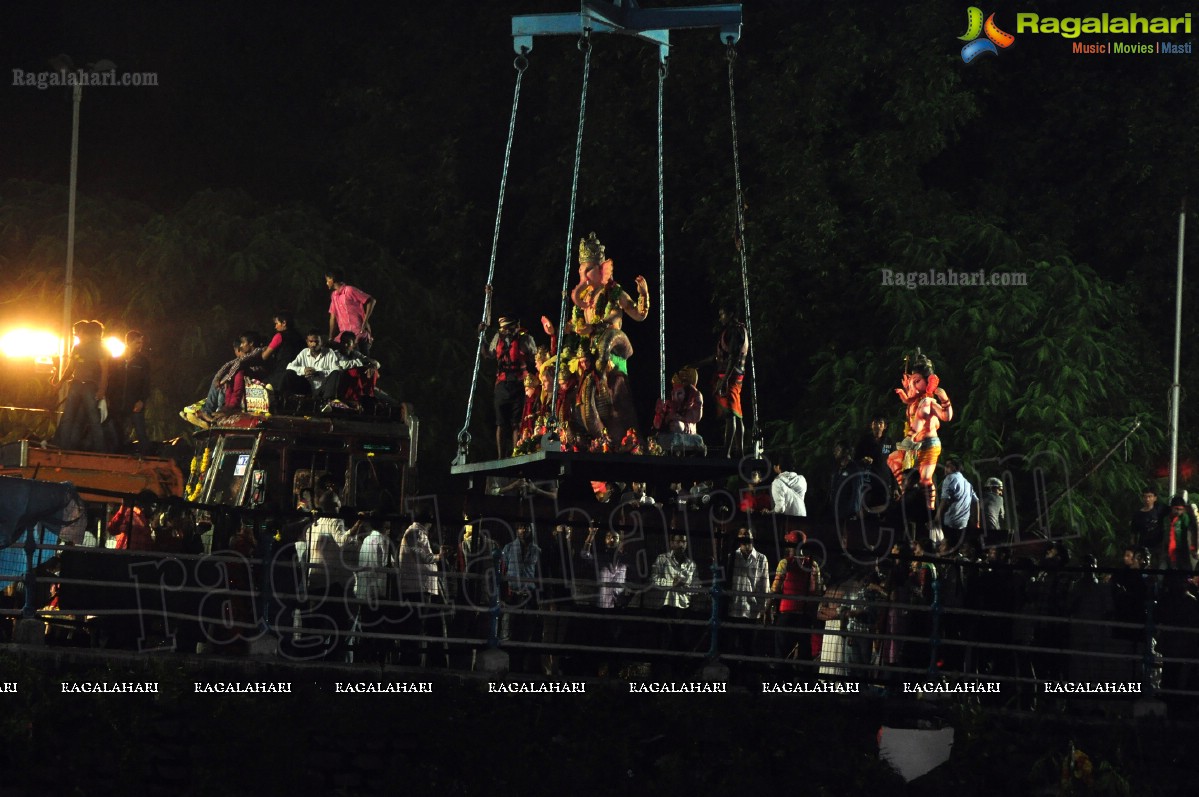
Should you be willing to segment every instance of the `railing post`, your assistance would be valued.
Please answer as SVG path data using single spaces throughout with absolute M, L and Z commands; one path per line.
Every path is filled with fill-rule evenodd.
M 490 612 L 489 635 L 488 647 L 496 650 L 499 646 L 499 628 L 501 609 L 500 595 L 501 591 L 501 553 L 498 547 L 493 546 L 492 551 L 494 583 Z
M 719 654 L 718 640 L 721 588 L 720 590 L 719 568 L 716 562 L 711 565 L 712 575 L 712 586 L 710 590 L 711 600 L 711 611 L 709 621 L 709 632 L 710 638 L 709 659 L 715 659 Z
M 937 673 L 937 664 L 941 642 L 941 578 L 939 569 L 932 583 L 933 600 L 931 610 L 930 650 L 929 675 L 934 677 Z
M 37 543 L 35 536 L 42 537 L 42 525 L 39 521 L 35 526 L 24 529 L 26 538 L 24 548 L 26 556 L 27 568 L 25 578 L 25 600 L 22 614 L 23 618 L 29 619 L 35 616 L 34 598 L 37 587 L 34 561 Z
M 256 549 L 259 553 L 261 563 L 260 580 L 261 610 L 257 619 L 260 634 L 269 633 L 273 630 L 270 622 L 274 601 L 274 566 L 278 552 L 274 545 L 273 535 L 269 535 L 266 521 L 262 519 L 255 519 L 254 523 L 256 544 Z
M 1151 697 L 1156 691 L 1153 675 L 1156 661 L 1154 649 L 1156 592 L 1159 585 L 1158 579 L 1150 577 L 1147 581 L 1147 588 L 1145 592 L 1145 624 L 1144 651 L 1142 665 L 1142 682 Z M 1170 573 L 1165 578 L 1171 578 Z

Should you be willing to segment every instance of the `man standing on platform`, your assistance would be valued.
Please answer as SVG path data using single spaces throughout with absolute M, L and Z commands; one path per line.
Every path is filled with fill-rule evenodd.
M 359 289 L 345 283 L 343 272 L 338 269 L 332 269 L 326 272 L 326 285 L 331 292 L 331 302 L 329 308 L 329 331 L 328 338 L 330 343 L 340 342 L 339 333 L 352 332 L 357 336 L 359 350 L 364 356 L 369 354 L 373 340 L 369 320 L 377 303 L 375 299 Z
M 518 441 L 525 405 L 524 381 L 526 377 L 536 372 L 536 346 L 530 334 L 519 326 L 517 319 L 509 317 L 500 317 L 499 328 L 484 353 L 497 362 L 497 370 L 494 395 L 494 405 L 496 420 L 497 458 L 503 458 L 511 455 Z
M 1158 502 L 1155 487 L 1149 486 L 1141 493 L 1142 505 L 1138 511 L 1134 512 L 1130 527 L 1131 535 L 1130 544 L 1137 548 L 1143 547 L 1155 551 L 1161 544 L 1163 533 L 1163 520 L 1167 512 Z
M 59 381 L 69 385 L 63 412 L 54 436 L 54 443 L 61 448 L 94 451 L 105 451 L 105 443 L 100 404 L 105 401 L 109 378 L 109 365 L 111 358 L 102 343 L 104 328 L 100 321 L 78 321 L 72 329 L 79 342 L 72 350 L 68 363 Z
M 148 454 L 149 450 L 145 419 L 145 406 L 149 391 L 149 362 L 144 352 L 144 334 L 137 330 L 129 330 L 125 336 L 126 349 L 124 355 L 110 367 L 114 372 L 110 379 L 114 395 L 110 407 L 117 436 L 117 452 L 123 451 L 128 446 L 130 429 L 134 430 L 137 442 L 135 451 L 140 454 Z
M 735 450 L 739 456 L 744 452 L 744 423 L 741 402 L 741 393 L 749 344 L 748 334 L 744 323 L 739 320 L 732 309 L 726 307 L 719 310 L 720 329 L 715 355 L 699 362 L 696 366 L 715 362 L 714 392 L 717 409 L 717 416 L 725 419 L 725 436 L 726 456 L 732 458 Z
M 961 462 L 952 456 L 943 463 L 948 474 L 941 484 L 941 499 L 937 508 L 936 518 L 951 552 L 961 548 L 967 528 L 977 528 L 979 517 L 979 499 L 972 486 L 962 473 Z M 934 543 L 938 541 L 934 533 Z

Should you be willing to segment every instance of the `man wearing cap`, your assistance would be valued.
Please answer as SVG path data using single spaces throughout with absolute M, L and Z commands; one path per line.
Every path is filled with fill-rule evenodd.
M 981 518 L 983 525 L 981 532 L 984 546 L 989 542 L 997 542 L 1000 533 L 1005 529 L 1006 521 L 1002 480 L 995 477 L 987 478 L 981 500 Z
M 744 655 L 755 654 L 753 642 L 757 629 L 753 624 L 762 618 L 766 607 L 770 568 L 767 556 L 754 548 L 752 529 L 741 527 L 736 534 L 737 547 L 731 555 L 726 570 L 729 593 L 728 616 L 736 623 L 729 630 L 732 651 Z
M 1173 570 L 1194 571 L 1199 560 L 1199 552 L 1197 548 L 1195 517 L 1185 499 L 1177 494 L 1170 500 L 1170 512 L 1163 520 L 1163 538 L 1160 559 L 1162 567 Z
M 522 420 L 525 403 L 524 383 L 527 376 L 536 372 L 535 360 L 536 347 L 533 339 L 514 317 L 500 317 L 499 328 L 485 351 L 486 355 L 497 362 L 497 370 L 494 395 L 497 453 L 499 458 L 509 456 L 516 445 Z
M 808 661 L 812 658 L 811 630 L 812 624 L 809 618 L 815 614 L 814 604 L 795 598 L 820 595 L 821 589 L 821 576 L 818 564 L 800 552 L 800 547 L 806 540 L 806 536 L 802 531 L 788 531 L 784 538 L 784 556 L 778 563 L 771 589 L 772 593 L 784 596 L 777 604 L 776 626 L 779 630 L 776 634 L 776 655 L 780 658 L 792 658 L 791 651 L 797 660 Z

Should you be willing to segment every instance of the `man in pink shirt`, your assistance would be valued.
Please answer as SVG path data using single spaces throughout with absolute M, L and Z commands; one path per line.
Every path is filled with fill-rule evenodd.
M 343 274 L 340 270 L 332 269 L 326 273 L 326 284 L 331 292 L 331 301 L 329 309 L 329 341 L 339 341 L 340 333 L 351 332 L 357 336 L 358 348 L 363 355 L 369 354 L 372 338 L 369 323 L 369 319 L 377 302 L 374 298 L 357 288 L 345 283 Z

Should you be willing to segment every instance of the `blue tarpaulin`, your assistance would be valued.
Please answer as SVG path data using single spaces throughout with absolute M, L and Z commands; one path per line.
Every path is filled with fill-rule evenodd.
M 19 579 L 25 576 L 28 569 L 26 554 L 24 549 L 27 533 L 22 533 L 11 546 L 0 551 L 0 577 L 6 584 L 9 579 Z M 33 563 L 35 567 L 45 562 L 55 555 L 56 550 L 51 548 L 34 550 Z M 43 532 L 44 540 L 35 534 L 34 538 L 35 542 L 41 542 L 48 546 L 57 546 L 60 537 L 54 532 L 44 528 Z

